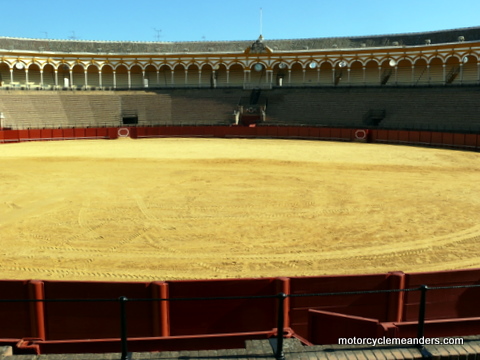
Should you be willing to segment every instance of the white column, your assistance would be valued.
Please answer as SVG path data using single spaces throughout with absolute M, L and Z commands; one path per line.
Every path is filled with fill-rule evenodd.
M 58 86 L 58 69 L 55 69 L 55 86 Z
M 228 86 L 229 84 L 229 69 L 227 69 L 226 72 L 226 82 Z
M 158 69 L 156 71 L 157 87 L 160 85 L 160 75 L 159 75 L 160 73 Z
M 116 80 L 116 72 L 117 71 L 113 70 L 113 87 L 116 88 L 117 81 Z
M 415 67 L 413 64 L 411 68 L 412 69 L 411 74 L 411 85 L 415 85 L 414 73 Z
M 442 64 L 443 72 L 443 84 L 446 84 L 446 64 Z
M 102 89 L 103 86 L 103 82 L 102 69 L 99 69 L 99 85 Z
M 175 82 L 174 81 L 174 69 L 172 69 L 171 72 L 171 86 L 173 86 Z
M 366 82 L 366 67 L 364 66 L 362 67 L 363 75 L 363 83 L 365 86 Z
M 199 83 L 199 87 L 201 87 L 202 83 L 201 84 L 202 78 L 202 72 L 199 68 L 199 77 L 198 79 Z
M 42 83 L 44 83 L 43 70 L 42 68 L 40 71 L 40 85 L 42 88 L 44 84 Z
M 184 75 L 185 81 L 185 85 L 188 85 L 188 69 L 185 69 L 185 77 Z
M 13 68 L 11 68 L 10 71 L 10 84 L 12 84 L 14 80 L 13 79 Z
M 25 69 L 26 85 L 28 88 L 29 78 L 29 73 L 28 69 Z
M 84 69 L 85 86 L 86 88 L 88 85 L 88 75 L 87 68 Z
M 71 88 L 74 84 L 73 83 L 73 69 L 69 69 L 69 78 L 70 84 L 69 84 Z
M 131 73 L 130 69 L 127 70 L 128 80 L 128 89 L 131 89 Z
M 290 86 L 291 82 L 291 69 L 288 69 L 288 83 Z
M 479 84 L 480 82 L 480 62 L 477 62 L 477 84 Z

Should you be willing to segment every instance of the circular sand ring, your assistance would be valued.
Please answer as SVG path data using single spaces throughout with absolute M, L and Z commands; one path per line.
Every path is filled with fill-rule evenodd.
M 130 134 L 129 129 L 127 128 L 119 128 L 118 131 L 118 137 L 128 137 Z

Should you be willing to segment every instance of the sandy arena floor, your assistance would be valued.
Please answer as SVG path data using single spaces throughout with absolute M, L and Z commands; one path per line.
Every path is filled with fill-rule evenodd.
M 134 281 L 367 273 L 394 271 L 429 271 L 479 267 L 480 211 L 480 153 L 372 144 L 277 140 L 216 139 L 167 139 L 123 140 L 63 141 L 0 145 L 0 279 L 36 279 Z

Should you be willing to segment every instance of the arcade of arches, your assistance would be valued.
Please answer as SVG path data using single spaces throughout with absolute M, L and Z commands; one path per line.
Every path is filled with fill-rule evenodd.
M 420 56 L 374 58 L 370 57 L 363 59 L 356 56 L 333 57 L 329 58 L 325 56 L 319 60 L 312 54 L 301 59 L 297 56 L 291 59 L 287 56 L 251 56 L 245 55 L 243 59 L 225 59 L 214 63 L 212 59 L 197 60 L 193 57 L 168 61 L 151 59 L 145 61 L 122 59 L 85 58 L 67 59 L 16 58 L 8 59 L 5 56 L 0 64 L 0 80 L 2 88 L 40 88 L 44 89 L 67 88 L 85 89 L 90 88 L 127 89 L 191 87 L 249 87 L 296 86 L 373 86 L 377 85 L 400 86 L 463 84 L 478 84 L 480 79 L 480 63 L 476 53 L 459 53 L 451 55 L 426 57 Z

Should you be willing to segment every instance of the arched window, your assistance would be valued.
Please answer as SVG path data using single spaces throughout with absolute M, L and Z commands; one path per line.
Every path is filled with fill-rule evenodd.
M 187 86 L 192 87 L 199 87 L 201 79 L 200 78 L 200 70 L 197 64 L 190 64 L 188 67 L 187 75 L 188 73 L 187 82 Z
M 73 85 L 79 88 L 86 86 L 85 71 L 84 67 L 82 65 L 78 64 L 72 68 Z
M 429 84 L 430 80 L 430 70 L 429 68 L 426 60 L 422 58 L 415 60 L 413 71 L 413 84 L 416 85 L 424 85 Z
M 320 64 L 320 85 L 325 86 L 331 86 L 333 83 L 332 78 L 332 74 L 333 68 L 331 63 L 327 61 L 324 62 Z
M 129 87 L 128 74 L 128 70 L 127 68 L 123 63 L 116 68 L 116 88 L 127 88 Z
M 130 69 L 130 88 L 143 88 L 144 86 L 144 82 L 143 73 L 142 69 L 140 65 L 136 64 L 137 65 L 133 65 Z
M 406 59 L 403 59 L 398 62 L 397 66 L 396 83 L 400 85 L 412 85 L 413 81 L 412 76 L 412 64 L 410 60 Z
M 99 87 L 100 85 L 100 75 L 98 67 L 95 65 L 91 64 L 86 70 L 87 74 L 86 79 L 86 85 L 94 87 Z
M 33 63 L 28 68 L 28 82 L 30 87 L 39 87 L 41 83 L 40 65 Z
M 166 65 L 162 65 L 159 70 L 159 87 L 167 87 L 172 85 L 172 71 L 170 67 Z
M 355 86 L 363 85 L 365 82 L 364 72 L 363 68 L 363 64 L 358 60 L 351 62 L 350 69 L 350 73 L 349 84 Z
M 244 82 L 244 69 L 242 65 L 238 63 L 236 63 L 229 67 L 229 85 L 232 86 L 243 86 Z
M 154 65 L 150 64 L 146 66 L 145 71 L 144 83 L 146 87 L 155 88 L 153 87 L 158 87 L 159 80 L 159 76 L 157 76 L 157 69 Z
M 114 87 L 114 78 L 113 69 L 111 65 L 107 64 L 103 66 L 102 65 L 101 71 L 102 81 L 102 85 L 103 87 L 112 88 Z
M 437 85 L 441 85 L 445 84 L 444 63 L 442 59 L 437 57 L 435 57 L 430 61 L 429 66 L 430 64 L 429 71 L 429 79 L 428 83 L 430 84 Z

